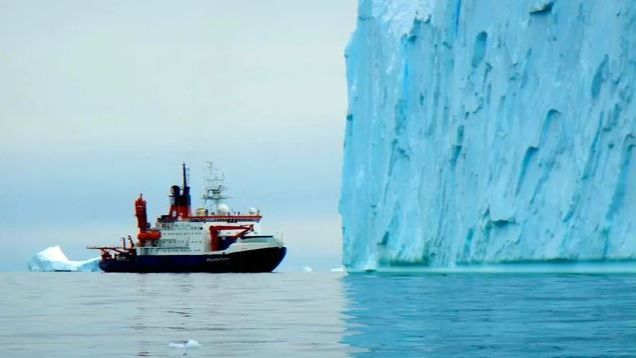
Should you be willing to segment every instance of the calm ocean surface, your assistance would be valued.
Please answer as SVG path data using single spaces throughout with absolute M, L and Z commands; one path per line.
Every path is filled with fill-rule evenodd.
M 401 274 L 285 273 L 261 274 L 144 274 L 60 273 L 2 273 L 0 277 L 0 357 L 118 357 L 139 356 L 170 357 L 187 355 L 193 357 L 231 356 L 292 357 L 385 356 L 390 357 L 413 356 L 473 356 L 482 357 L 505 356 L 636 356 L 636 274 L 630 274 L 435 273 Z M 171 341 L 193 339 L 202 344 L 198 349 L 169 348 Z

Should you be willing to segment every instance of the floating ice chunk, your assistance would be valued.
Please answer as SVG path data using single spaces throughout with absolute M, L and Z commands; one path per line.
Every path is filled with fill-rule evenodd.
M 28 270 L 38 272 L 95 272 L 100 271 L 99 264 L 99 257 L 87 260 L 77 261 L 69 260 L 60 247 L 61 246 L 52 246 L 35 254 L 27 263 Z
M 343 266 L 339 266 L 341 267 L 333 268 L 329 271 L 334 272 L 344 272 L 345 270 Z
M 185 349 L 192 348 L 197 348 L 201 346 L 196 340 L 195 340 L 189 339 L 191 340 L 186 340 L 171 342 L 168 347 L 175 348 Z
M 313 272 L 313 268 L 309 266 L 303 266 L 301 269 L 302 272 Z

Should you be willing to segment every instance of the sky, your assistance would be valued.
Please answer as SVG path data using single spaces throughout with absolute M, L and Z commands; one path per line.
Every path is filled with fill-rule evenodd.
M 340 219 L 337 210 L 339 195 L 344 125 L 347 108 L 344 49 L 356 22 L 356 0 L 188 1 L 100 1 L 92 0 L 20 1 L 0 0 L 0 228 L 0 271 L 23 271 L 30 256 L 46 247 L 59 244 L 72 260 L 97 256 L 84 248 L 89 245 L 117 243 L 121 236 L 135 233 L 133 201 L 142 191 L 148 203 L 150 218 L 168 212 L 168 188 L 179 181 L 181 162 L 189 164 L 194 207 L 199 206 L 206 161 L 213 161 L 225 174 L 232 209 L 260 208 L 264 216 L 263 230 L 282 233 L 289 250 L 286 267 L 339 265 L 341 245 Z

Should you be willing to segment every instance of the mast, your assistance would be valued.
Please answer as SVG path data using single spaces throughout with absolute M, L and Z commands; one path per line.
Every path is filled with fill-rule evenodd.
M 184 163 L 182 163 L 183 181 L 183 188 L 185 189 L 187 186 L 187 181 L 186 164 Z
M 187 171 L 186 164 L 184 163 L 182 164 L 183 184 L 183 189 L 181 207 L 181 217 L 185 218 L 191 216 L 191 205 L 190 188 L 187 184 Z
M 204 201 L 204 207 L 211 212 L 216 212 L 218 208 L 223 202 L 223 200 L 230 198 L 223 193 L 228 189 L 224 184 L 225 179 L 224 175 L 219 173 L 213 162 L 207 162 L 208 166 L 208 174 L 205 178 L 206 184 L 202 198 Z

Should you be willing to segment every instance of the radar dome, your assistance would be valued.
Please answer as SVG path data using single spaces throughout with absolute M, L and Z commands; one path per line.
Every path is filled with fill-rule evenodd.
M 228 205 L 224 204 L 219 204 L 217 208 L 217 212 L 221 214 L 226 214 L 230 212 L 230 209 Z
M 251 207 L 250 209 L 249 207 L 248 213 L 254 215 L 258 213 L 256 212 L 258 212 L 256 208 Z

